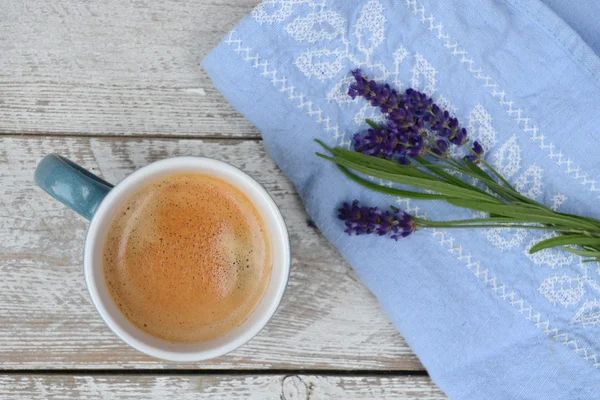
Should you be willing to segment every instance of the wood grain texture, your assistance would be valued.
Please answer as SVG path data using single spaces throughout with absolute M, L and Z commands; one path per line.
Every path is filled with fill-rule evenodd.
M 35 375 L 29 376 L 15 375 L 13 376 L 0 376 L 0 398 L 7 400 L 56 400 L 60 399 L 115 400 L 162 400 L 166 399 L 193 400 L 209 399 L 214 400 L 314 400 L 337 399 L 351 400 L 358 399 L 381 400 L 444 400 L 448 398 L 427 378 L 418 376 L 378 377 L 327 376 L 303 375 L 213 375 L 191 376 L 140 376 L 136 375 L 104 376 L 100 375 L 94 376 Z
M 143 135 L 236 136 L 257 136 L 257 130 L 230 106 L 216 90 L 199 65 L 204 57 L 260 0 L 212 1 L 149 0 L 85 2 L 78 0 L 50 1 L 29 1 L 7 0 L 0 7 L 0 133 L 34 134 Z
M 421 370 L 422 366 L 381 310 L 376 301 L 332 247 L 306 224 L 307 215 L 295 190 L 264 151 L 261 142 L 230 140 L 142 140 L 126 138 L 26 138 L 0 137 L 0 323 L 0 369 L 128 368 L 263 369 L 360 370 Z M 276 316 L 262 333 L 245 346 L 229 355 L 210 362 L 194 364 L 177 364 L 159 361 L 137 352 L 118 340 L 102 322 L 90 301 L 83 278 L 82 253 L 87 222 L 33 185 L 33 172 L 38 161 L 49 152 L 61 153 L 115 184 L 133 171 L 155 160 L 178 155 L 206 155 L 223 160 L 243 169 L 265 186 L 280 207 L 290 230 L 293 255 L 292 275 L 283 303 Z

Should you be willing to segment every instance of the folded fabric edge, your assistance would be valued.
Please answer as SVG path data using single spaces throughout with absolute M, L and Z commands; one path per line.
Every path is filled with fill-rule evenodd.
M 600 58 L 582 37 L 568 24 L 557 14 L 546 5 L 538 0 L 503 0 L 524 15 L 534 23 L 557 43 L 566 51 L 570 54 L 573 60 L 588 74 L 590 74 L 596 83 L 600 83 Z

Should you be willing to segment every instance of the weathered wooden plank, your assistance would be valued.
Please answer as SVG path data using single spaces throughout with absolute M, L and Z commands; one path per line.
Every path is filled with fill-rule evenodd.
M 257 130 L 228 105 L 199 66 L 202 59 L 260 0 L 215 1 L 209 0 L 187 1 L 161 0 L 82 2 L 78 0 L 47 0 L 38 2 L 8 1 L 2 5 L 0 31 L 0 133 L 27 133 L 132 135 L 167 134 L 206 136 L 257 136 Z
M 115 400 L 161 400 L 165 399 L 192 400 L 208 399 L 213 400 L 303 400 L 336 399 L 352 400 L 356 399 L 383 400 L 443 400 L 448 399 L 431 381 L 428 377 L 414 376 L 379 377 L 293 375 L 217 375 L 183 376 L 98 375 L 86 376 L 42 375 L 13 375 L 0 377 L 0 398 L 8 400 L 56 400 L 60 399 Z
M 265 153 L 259 141 L 143 140 L 119 138 L 92 139 L 86 138 L 26 138 L 0 137 L 0 313 L 0 367 L 5 369 L 86 368 L 313 369 L 422 370 L 417 359 L 380 309 L 375 300 L 333 248 L 306 224 L 306 215 L 294 188 Z M 32 177 L 36 163 L 48 152 L 59 152 L 115 183 L 133 171 L 155 160 L 178 155 L 206 155 L 226 161 L 245 170 L 265 186 L 281 208 L 290 230 L 293 255 L 292 275 L 282 307 L 266 329 L 250 343 L 232 354 L 211 362 L 194 364 L 164 363 L 140 354 L 122 343 L 104 326 L 91 303 L 84 283 L 82 267 L 82 252 L 87 222 L 33 186 Z

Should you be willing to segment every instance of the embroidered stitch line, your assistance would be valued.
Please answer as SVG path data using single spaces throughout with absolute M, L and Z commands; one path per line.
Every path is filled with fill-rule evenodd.
M 463 64 L 476 80 L 483 82 L 483 87 L 489 90 L 493 98 L 497 99 L 499 103 L 509 116 L 516 121 L 520 129 L 525 133 L 529 135 L 531 140 L 538 143 L 540 148 L 546 151 L 549 158 L 555 161 L 558 166 L 563 167 L 566 173 L 593 192 L 600 192 L 597 181 L 593 179 L 571 160 L 560 151 L 556 152 L 555 147 L 540 131 L 538 127 L 531 118 L 527 117 L 522 108 L 515 108 L 515 102 L 511 100 L 499 84 L 493 82 L 493 78 L 485 73 L 482 67 L 475 67 L 475 62 L 464 48 L 455 40 L 451 39 L 450 35 L 444 31 L 443 24 L 437 23 L 435 18 L 430 12 L 428 17 L 425 7 L 419 4 L 419 0 L 406 0 L 406 4 L 415 16 L 419 17 L 421 23 L 441 41 L 446 49 Z
M 287 95 L 287 99 L 297 104 L 297 107 L 305 111 L 309 117 L 314 117 L 317 123 L 323 126 L 324 132 L 333 133 L 334 137 L 345 137 L 344 133 L 336 123 L 335 125 L 329 117 L 323 117 L 323 112 L 320 107 L 316 107 L 312 101 L 306 99 L 307 96 L 303 93 L 296 90 L 295 86 L 290 84 L 287 78 L 279 73 L 276 68 L 271 67 L 268 60 L 262 60 L 258 53 L 254 53 L 251 48 L 242 45 L 242 41 L 236 31 L 232 30 L 225 42 L 229 45 L 234 47 L 233 51 L 240 55 L 244 60 L 252 65 L 252 67 L 258 70 L 261 76 L 270 79 L 271 84 L 281 92 Z

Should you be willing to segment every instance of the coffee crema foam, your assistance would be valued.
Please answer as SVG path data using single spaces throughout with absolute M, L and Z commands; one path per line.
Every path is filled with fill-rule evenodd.
M 110 294 L 124 315 L 139 328 L 156 337 L 176 342 L 202 342 L 221 336 L 244 322 L 263 297 L 270 279 L 272 266 L 270 241 L 264 222 L 253 204 L 241 191 L 228 183 L 210 176 L 192 173 L 167 176 L 140 189 L 122 207 L 114 219 L 107 235 L 103 254 L 104 272 Z

